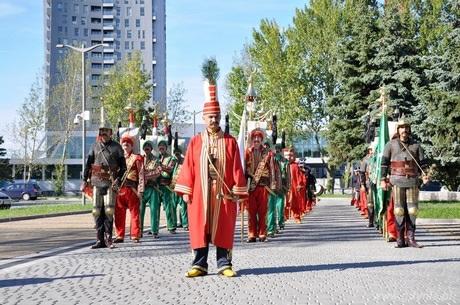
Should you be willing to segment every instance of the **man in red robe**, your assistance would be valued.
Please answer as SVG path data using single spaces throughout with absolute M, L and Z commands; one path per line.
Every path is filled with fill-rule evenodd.
M 294 219 L 296 223 L 300 223 L 301 221 L 302 207 L 306 206 L 305 205 L 305 192 L 306 182 L 305 175 L 301 171 L 299 165 L 295 162 L 296 158 L 295 150 L 292 147 L 289 152 L 290 171 L 291 177 L 291 184 L 290 191 L 288 197 L 288 208 Z
M 194 253 L 194 257 L 191 268 L 184 276 L 189 277 L 206 276 L 208 267 L 207 260 L 210 242 L 216 247 L 218 273 L 227 277 L 237 276 L 232 267 L 232 252 L 237 211 L 237 202 L 238 196 L 247 196 L 247 186 L 240 158 L 237 142 L 232 136 L 223 133 L 219 125 L 221 117 L 219 104 L 216 95 L 215 83 L 209 86 L 210 93 L 204 106 L 203 115 L 207 128 L 204 132 L 193 137 L 189 144 L 181 170 L 174 189 L 179 195 L 183 195 L 183 199 L 188 205 L 190 243 Z
M 274 181 L 275 172 L 272 160 L 273 157 L 271 151 L 262 145 L 264 138 L 264 131 L 257 128 L 251 132 L 250 137 L 253 145 L 245 152 L 246 173 L 250 180 L 248 210 L 248 243 L 256 242 L 256 237 L 258 237 L 260 242 L 266 242 L 267 230 L 266 220 L 268 204 L 268 192 L 273 192 L 269 189 L 275 187 L 270 184 Z

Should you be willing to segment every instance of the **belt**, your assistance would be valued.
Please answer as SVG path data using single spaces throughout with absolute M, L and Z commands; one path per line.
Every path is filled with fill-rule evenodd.
M 391 161 L 391 175 L 400 176 L 413 177 L 417 177 L 418 175 L 415 165 L 415 164 L 412 160 L 410 161 Z

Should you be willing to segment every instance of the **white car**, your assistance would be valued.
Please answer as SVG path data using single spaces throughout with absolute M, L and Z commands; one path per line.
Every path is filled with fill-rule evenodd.
M 0 209 L 8 209 L 10 208 L 12 203 L 12 199 L 6 194 L 2 192 L 0 192 Z

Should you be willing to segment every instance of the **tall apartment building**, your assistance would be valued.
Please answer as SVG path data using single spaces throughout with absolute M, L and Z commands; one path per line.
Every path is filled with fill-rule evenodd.
M 141 52 L 143 61 L 143 68 L 150 76 L 153 86 L 150 103 L 159 103 L 162 109 L 166 109 L 166 49 L 165 0 L 44 0 L 45 57 L 46 73 L 46 94 L 49 95 L 49 89 L 54 84 L 58 61 L 67 50 L 55 48 L 57 44 L 65 44 L 77 47 L 87 47 L 102 43 L 107 46 L 97 48 L 87 54 L 86 61 L 90 67 L 90 71 L 87 71 L 87 79 L 93 86 L 97 86 L 99 79 L 113 67 L 116 62 L 128 56 L 133 52 L 137 50 Z M 87 96 L 87 110 L 91 111 L 91 121 L 87 122 L 88 130 L 96 130 L 99 118 L 99 99 L 95 96 Z

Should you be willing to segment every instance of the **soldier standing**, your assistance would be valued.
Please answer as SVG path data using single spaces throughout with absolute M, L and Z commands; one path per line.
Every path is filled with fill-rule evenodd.
M 269 195 L 267 219 L 267 227 L 268 237 L 274 237 L 275 233 L 278 233 L 277 226 L 277 222 L 280 229 L 284 229 L 284 212 L 285 200 L 286 194 L 289 189 L 289 183 L 290 179 L 289 174 L 289 166 L 288 161 L 282 154 L 282 150 L 281 145 L 277 144 L 275 146 L 275 154 L 272 160 L 274 165 L 276 186 L 272 193 Z
M 385 190 L 392 185 L 392 194 L 394 201 L 394 212 L 396 219 L 398 231 L 397 243 L 396 248 L 408 247 L 422 248 L 415 240 L 416 218 L 418 211 L 418 197 L 419 193 L 418 184 L 418 179 L 420 175 L 420 170 L 423 174 L 423 182 L 425 183 L 429 180 L 424 171 L 428 166 L 420 144 L 416 142 L 412 139 L 410 125 L 402 119 L 397 124 L 397 132 L 392 139 L 385 146 L 382 159 L 381 171 L 382 175 L 381 186 Z M 404 237 L 406 231 L 408 238 L 407 245 Z M 389 180 L 386 175 L 390 175 Z
M 188 223 L 187 206 L 182 197 L 175 193 L 173 193 L 174 207 L 174 215 L 176 215 L 178 206 L 179 208 L 179 218 L 180 226 L 186 231 L 188 231 Z M 174 189 L 178 176 L 179 176 L 183 161 L 184 160 L 182 156 L 182 150 L 177 146 L 174 150 L 174 154 L 176 161 L 176 165 L 173 172 L 173 176 L 171 185 L 171 189 Z
M 374 227 L 374 202 L 373 197 L 376 192 L 376 184 L 371 181 L 370 170 L 370 161 L 373 155 L 373 147 L 368 147 L 366 155 L 361 162 L 359 174 L 360 174 L 360 187 L 362 206 L 365 206 L 367 210 L 368 222 L 368 227 Z
M 83 181 L 81 189 L 83 191 L 88 187 L 90 182 L 92 186 L 92 198 L 93 208 L 92 212 L 95 220 L 95 225 L 97 233 L 97 242 L 90 248 L 94 249 L 98 248 L 113 247 L 112 242 L 113 221 L 116 197 L 116 192 L 120 185 L 123 176 L 126 170 L 126 165 L 123 150 L 120 144 L 112 140 L 112 129 L 102 118 L 98 138 L 91 148 L 87 158 L 85 170 L 83 174 Z
M 126 210 L 129 209 L 130 213 L 130 235 L 133 242 L 138 243 L 141 235 L 140 226 L 139 213 L 140 201 L 142 198 L 144 190 L 144 169 L 142 156 L 133 153 L 134 140 L 129 136 L 123 136 L 121 141 L 125 156 L 127 169 L 121 182 L 120 190 L 118 194 L 115 209 L 115 224 L 117 236 L 114 240 L 114 243 L 124 243 L 126 216 Z
M 143 232 L 145 210 L 148 203 L 150 211 L 150 219 L 151 227 L 149 233 L 153 235 L 154 238 L 158 238 L 159 228 L 160 204 L 160 193 L 157 180 L 161 172 L 161 165 L 158 158 L 152 153 L 153 149 L 153 143 L 150 141 L 146 141 L 143 146 L 144 154 L 145 152 L 144 161 L 144 175 L 145 187 L 140 210 L 141 218 L 141 232 Z
M 158 149 L 160 153 L 159 160 L 161 164 L 162 168 L 161 174 L 158 179 L 159 183 L 159 188 L 161 192 L 161 199 L 166 216 L 167 223 L 167 227 L 168 231 L 172 234 L 176 234 L 177 218 L 174 207 L 175 205 L 172 190 L 170 186 L 174 169 L 176 165 L 176 159 L 168 153 L 168 145 L 166 141 L 163 140 L 158 143 Z
M 312 173 L 311 175 L 311 171 L 310 167 L 306 166 L 305 167 L 306 187 L 306 213 L 310 212 L 312 210 L 316 200 L 315 194 L 316 188 L 316 179 L 315 177 Z
M 246 152 L 245 158 L 246 166 L 246 175 L 250 178 L 248 210 L 248 243 L 256 242 L 256 237 L 258 237 L 260 242 L 265 242 L 267 234 L 267 226 L 266 222 L 268 199 L 268 192 L 272 193 L 271 189 L 275 189 L 275 179 L 271 179 L 275 176 L 272 160 L 272 153 L 262 146 L 264 138 L 264 131 L 257 128 L 251 132 L 250 137 L 252 141 L 252 146 Z
M 208 266 L 207 262 L 210 242 L 216 246 L 216 256 L 218 273 L 227 277 L 233 277 L 237 275 L 232 266 L 232 252 L 237 211 L 237 196 L 247 196 L 247 188 L 239 153 L 237 141 L 232 137 L 224 133 L 219 126 L 220 118 L 220 107 L 217 99 L 216 74 L 208 72 L 205 76 L 209 83 L 203 111 L 203 118 L 207 127 L 202 133 L 193 137 L 189 143 L 184 162 L 175 186 L 175 191 L 182 196 L 187 205 L 189 218 L 189 230 L 190 242 L 194 255 L 191 269 L 186 273 L 186 277 L 194 277 L 207 275 Z M 216 61 L 211 59 L 207 61 L 203 68 L 212 66 L 216 68 Z

